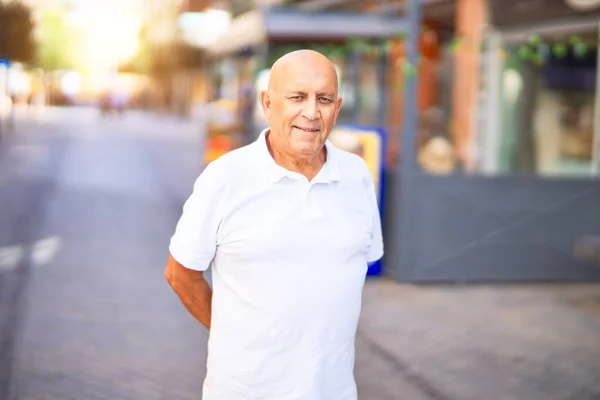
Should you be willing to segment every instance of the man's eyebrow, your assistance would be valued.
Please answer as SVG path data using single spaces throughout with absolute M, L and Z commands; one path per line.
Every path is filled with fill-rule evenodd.
M 318 93 L 317 91 L 317 96 L 325 96 L 332 97 L 336 95 L 336 93 L 332 91 L 319 91 Z M 303 91 L 293 90 L 291 91 L 289 91 L 287 95 L 298 95 L 307 96 L 307 92 Z

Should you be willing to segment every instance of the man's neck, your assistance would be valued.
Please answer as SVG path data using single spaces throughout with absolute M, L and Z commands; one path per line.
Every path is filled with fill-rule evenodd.
M 277 149 L 277 147 L 273 145 L 269 132 L 267 132 L 266 141 L 269 152 L 276 163 L 282 167 L 291 171 L 296 172 L 306 177 L 310 181 L 315 177 L 326 162 L 327 152 L 325 145 L 317 154 L 304 157 L 300 157 L 288 154 L 285 152 Z

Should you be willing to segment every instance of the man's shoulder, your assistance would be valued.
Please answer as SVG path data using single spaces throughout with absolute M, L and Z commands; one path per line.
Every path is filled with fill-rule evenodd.
M 354 176 L 366 177 L 370 177 L 369 169 L 364 159 L 358 155 L 354 153 L 341 149 L 333 145 L 332 147 L 336 154 L 336 157 L 338 161 L 338 165 L 341 171 L 350 173 Z
M 211 163 L 215 165 L 215 168 L 224 169 L 236 166 L 242 164 L 252 163 L 256 156 L 255 147 L 255 143 L 251 143 L 238 148 L 237 148 L 226 153 L 222 155 Z
M 207 165 L 204 171 L 206 173 L 223 178 L 238 176 L 241 172 L 252 168 L 252 166 L 256 164 L 256 153 L 254 147 L 254 142 L 236 149 L 229 151 Z

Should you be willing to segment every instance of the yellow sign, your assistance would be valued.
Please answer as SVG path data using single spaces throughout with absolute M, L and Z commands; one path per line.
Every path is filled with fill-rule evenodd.
M 343 150 L 359 155 L 365 162 L 372 176 L 376 192 L 379 197 L 380 191 L 380 177 L 382 165 L 381 153 L 382 151 L 382 141 L 381 137 L 377 131 L 362 130 L 354 129 L 347 127 L 341 127 L 333 130 L 328 139 L 337 147 Z

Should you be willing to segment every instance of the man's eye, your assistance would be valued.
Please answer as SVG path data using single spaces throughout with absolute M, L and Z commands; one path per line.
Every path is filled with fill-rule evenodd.
M 293 97 L 289 97 L 294 100 L 297 100 L 301 99 L 301 96 L 291 96 Z
M 325 103 L 331 103 L 332 100 L 328 98 L 320 98 L 320 102 L 321 101 Z

